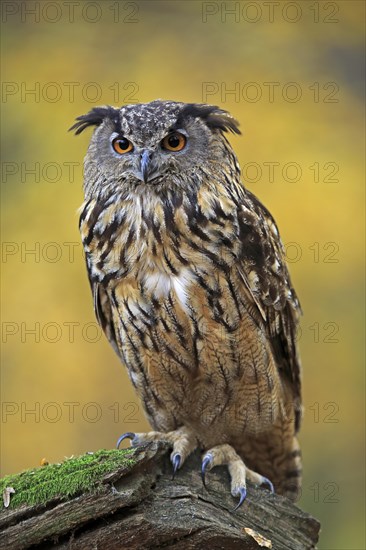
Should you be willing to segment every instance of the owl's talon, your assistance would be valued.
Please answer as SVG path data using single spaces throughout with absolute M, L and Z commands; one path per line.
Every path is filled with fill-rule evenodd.
M 172 480 L 174 480 L 177 471 L 180 467 L 181 463 L 181 455 L 177 453 L 175 453 L 171 458 L 172 466 L 173 464 L 173 469 Z
M 238 490 L 239 496 L 240 494 L 239 502 L 236 506 L 232 511 L 233 512 L 237 510 L 243 503 L 245 499 L 247 494 L 246 487 L 240 487 Z
M 262 479 L 261 486 L 262 486 L 266 484 L 269 486 L 269 489 L 271 493 L 273 493 L 275 492 L 274 487 L 271 481 L 267 478 L 263 476 L 262 475 Z
M 202 462 L 201 471 L 201 476 L 204 487 L 207 489 L 205 477 L 206 471 L 209 471 L 211 469 L 212 465 L 212 456 L 210 455 L 206 455 L 203 460 Z
M 118 450 L 121 443 L 123 440 L 128 438 L 131 439 L 131 444 L 132 446 L 135 438 L 136 438 L 136 434 L 132 432 L 127 432 L 121 436 L 120 437 L 118 440 L 116 444 L 116 447 Z

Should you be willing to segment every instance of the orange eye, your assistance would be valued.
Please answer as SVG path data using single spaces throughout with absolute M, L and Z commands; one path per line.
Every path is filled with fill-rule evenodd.
M 187 141 L 186 137 L 183 134 L 176 132 L 166 136 L 162 141 L 161 144 L 163 149 L 170 151 L 177 152 L 182 150 L 185 146 Z
M 115 152 L 119 154 L 124 154 L 129 152 L 133 150 L 133 144 L 127 139 L 123 137 L 117 137 L 112 141 L 112 145 Z

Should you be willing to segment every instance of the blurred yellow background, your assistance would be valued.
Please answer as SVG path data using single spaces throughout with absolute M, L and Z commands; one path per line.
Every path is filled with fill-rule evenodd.
M 2 360 L 1 383 L 2 414 L 1 475 L 38 465 L 41 457 L 53 462 L 91 450 L 113 447 L 118 436 L 125 431 L 141 431 L 148 427 L 123 367 L 96 325 L 77 226 L 77 209 L 82 201 L 82 162 L 92 131 L 87 131 L 77 138 L 67 131 L 75 117 L 98 105 L 149 101 L 158 98 L 218 104 L 239 119 L 243 135 L 230 137 L 240 161 L 247 187 L 260 198 L 277 219 L 287 251 L 292 277 L 304 310 L 300 341 L 303 365 L 305 417 L 300 437 L 304 463 L 304 485 L 300 506 L 323 522 L 319 549 L 365 549 L 363 534 L 364 411 L 363 336 L 363 264 L 364 166 L 362 45 L 364 33 L 364 3 L 352 0 L 332 2 L 202 2 L 198 1 L 44 2 L 2 2 L 2 151 Z

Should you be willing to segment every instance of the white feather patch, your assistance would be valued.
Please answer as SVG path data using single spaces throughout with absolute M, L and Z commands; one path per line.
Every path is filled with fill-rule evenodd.
M 192 280 L 192 276 L 188 270 L 182 270 L 178 276 L 168 274 L 160 272 L 156 272 L 145 276 L 144 281 L 146 288 L 158 298 L 167 298 L 170 292 L 173 291 L 178 301 L 185 310 L 187 310 L 188 290 Z

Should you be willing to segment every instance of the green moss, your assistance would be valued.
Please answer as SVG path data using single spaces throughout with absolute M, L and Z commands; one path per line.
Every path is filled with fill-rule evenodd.
M 102 479 L 105 474 L 121 468 L 128 470 L 135 463 L 132 449 L 124 450 L 100 450 L 92 454 L 87 454 L 70 458 L 59 464 L 52 464 L 12 475 L 6 476 L 0 480 L 0 499 L 5 487 L 13 487 L 15 491 L 11 496 L 9 508 L 14 508 L 22 504 L 33 505 L 45 503 L 55 497 L 66 498 L 71 497 L 78 493 L 86 491 L 96 491 L 100 488 Z

